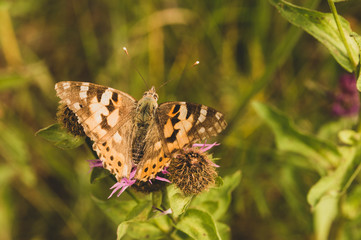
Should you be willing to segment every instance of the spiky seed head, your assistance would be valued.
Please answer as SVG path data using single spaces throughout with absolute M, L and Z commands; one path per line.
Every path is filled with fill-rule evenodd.
M 172 183 L 176 184 L 179 189 L 186 195 L 195 195 L 209 189 L 215 182 L 217 175 L 214 165 L 211 161 L 206 153 L 201 151 L 197 148 L 192 148 L 188 149 L 184 149 L 177 157 L 172 160 L 168 169 L 167 169 L 170 173 Z

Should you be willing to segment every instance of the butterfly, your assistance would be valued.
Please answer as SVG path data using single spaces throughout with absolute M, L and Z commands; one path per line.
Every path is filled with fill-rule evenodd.
M 85 134 L 94 142 L 92 147 L 102 162 L 104 168 L 110 171 L 116 178 L 119 183 L 124 177 L 129 178 L 132 169 L 136 167 L 135 179 L 141 181 L 147 181 L 155 178 L 157 174 L 170 164 L 171 158 L 179 151 L 197 142 L 203 141 L 222 132 L 227 125 L 223 114 L 210 107 L 199 104 L 175 101 L 163 103 L 158 106 L 158 95 L 153 87 L 148 91 L 144 92 L 143 97 L 138 101 L 128 94 L 112 88 L 87 82 L 64 81 L 56 84 L 55 88 L 61 103 L 66 105 L 77 116 L 79 124 L 83 127 Z

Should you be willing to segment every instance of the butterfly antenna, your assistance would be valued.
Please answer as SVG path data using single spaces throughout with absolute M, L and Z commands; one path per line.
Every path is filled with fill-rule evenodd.
M 150 88 L 149 85 L 145 80 L 136 66 L 132 66 L 134 67 L 136 71 L 142 79 L 148 89 Z M 128 51 L 126 47 L 123 47 L 123 49 L 127 56 L 129 57 L 129 55 Z
M 170 79 L 168 80 L 161 85 L 158 89 L 159 89 L 165 85 L 170 81 L 172 80 Z M 193 67 L 197 66 L 200 62 L 198 60 L 194 63 L 193 63 L 192 67 Z

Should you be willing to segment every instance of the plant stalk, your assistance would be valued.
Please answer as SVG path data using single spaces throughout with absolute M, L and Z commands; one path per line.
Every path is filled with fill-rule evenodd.
M 333 0 L 328 0 L 328 3 L 335 20 L 337 27 L 339 31 L 340 35 L 345 47 L 349 57 L 349 59 L 355 71 L 357 64 L 351 53 L 350 45 L 348 43 L 343 30 L 342 27 L 339 16 L 338 16 L 336 8 Z

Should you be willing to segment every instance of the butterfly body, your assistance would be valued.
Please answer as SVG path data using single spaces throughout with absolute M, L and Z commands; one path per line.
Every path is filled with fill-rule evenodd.
M 144 154 L 145 141 L 149 128 L 149 126 L 153 124 L 156 109 L 158 106 L 157 102 L 158 97 L 153 86 L 149 91 L 145 92 L 142 98 L 138 101 L 136 111 L 133 128 L 132 129 L 132 133 L 134 136 L 132 144 L 132 158 L 135 164 L 141 161 Z
M 119 182 L 124 177 L 128 178 L 133 167 L 137 168 L 135 179 L 145 181 L 155 178 L 157 173 L 169 165 L 171 159 L 179 150 L 218 134 L 227 126 L 222 113 L 204 105 L 184 102 L 168 102 L 157 105 L 158 96 L 153 86 L 149 91 L 145 92 L 142 98 L 138 101 L 126 93 L 103 86 L 85 82 L 58 82 L 55 87 L 57 94 L 61 99 L 61 103 L 65 103 L 70 110 L 74 112 L 83 128 L 85 133 L 94 142 L 93 148 L 97 153 L 105 168 L 115 175 Z

